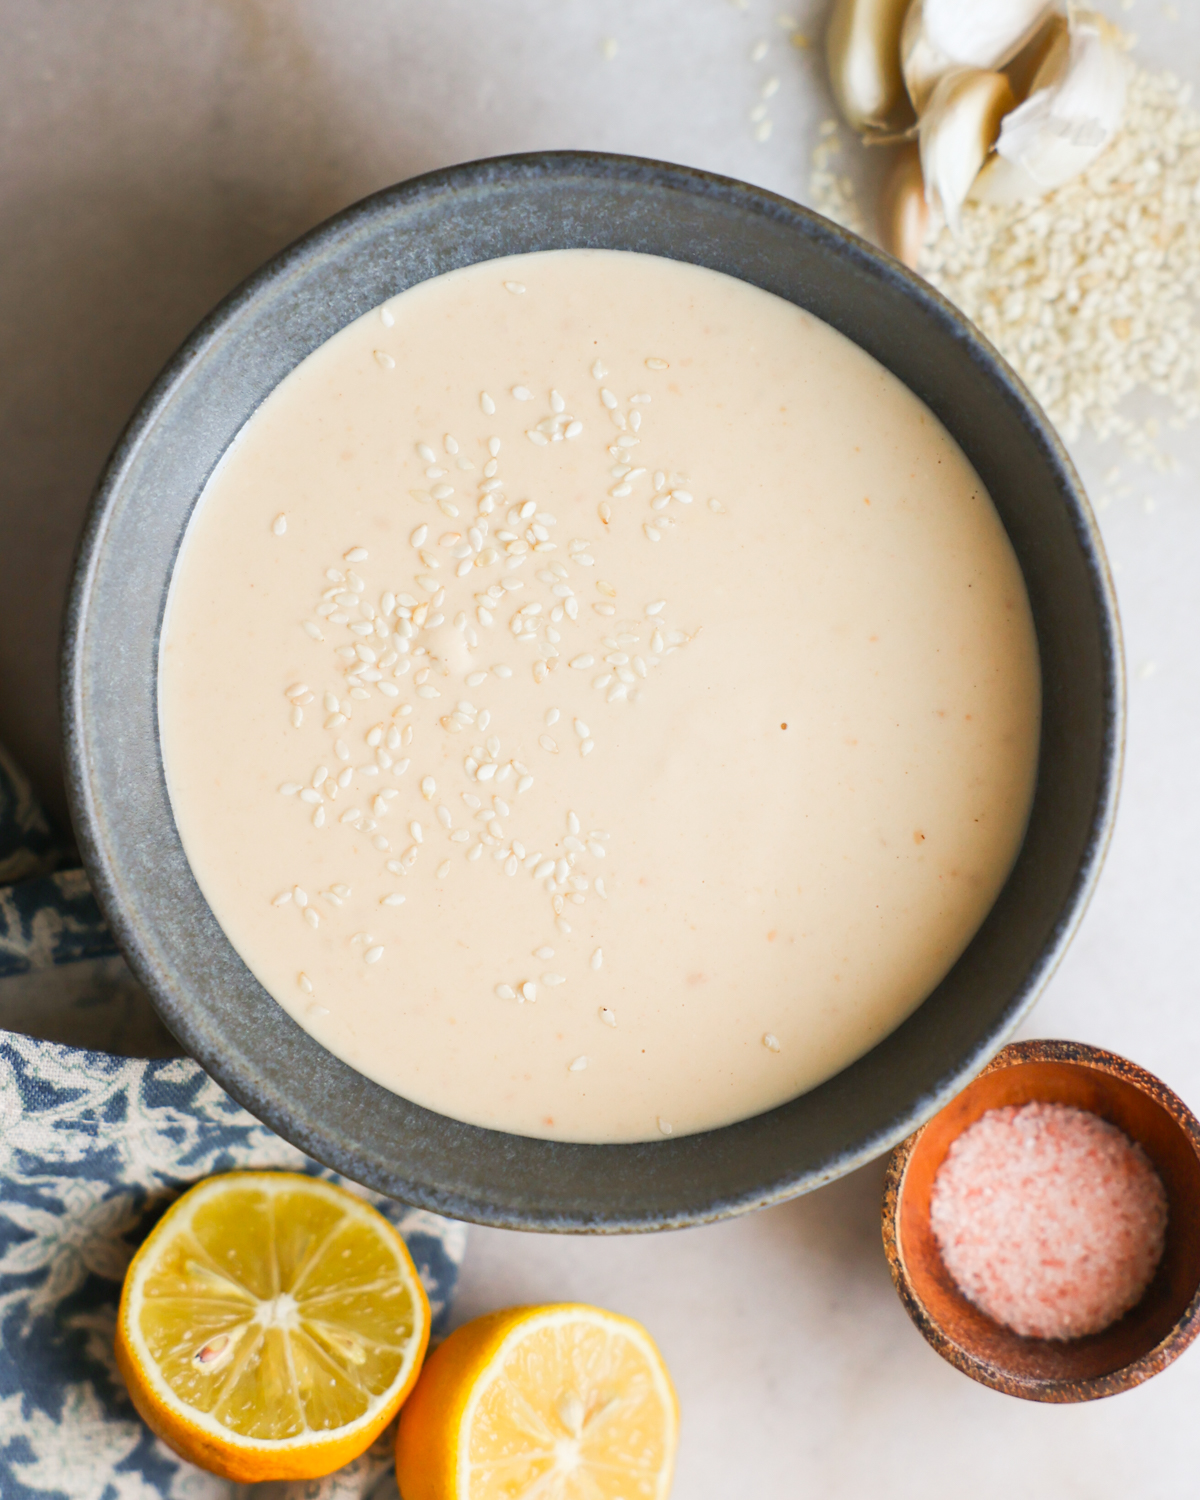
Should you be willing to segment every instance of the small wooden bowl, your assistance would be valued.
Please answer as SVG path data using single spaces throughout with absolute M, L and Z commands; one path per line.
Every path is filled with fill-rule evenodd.
M 895 1286 L 911 1318 L 937 1352 L 971 1378 L 1004 1393 L 1032 1400 L 1067 1403 L 1096 1399 L 1133 1388 L 1173 1362 L 1200 1332 L 1200 1123 L 1182 1101 L 1157 1078 L 1115 1054 L 1072 1042 L 1040 1040 L 1008 1045 L 962 1093 L 894 1151 L 888 1165 L 883 1206 L 883 1242 Z M 1163 1255 L 1153 1281 L 1137 1306 L 1101 1333 L 1065 1342 L 1020 1336 L 987 1316 L 961 1294 L 944 1265 L 929 1219 L 932 1183 L 954 1139 L 990 1109 L 1036 1101 L 1059 1103 L 1087 1110 L 1114 1124 L 1142 1146 L 1163 1181 L 1170 1207 Z

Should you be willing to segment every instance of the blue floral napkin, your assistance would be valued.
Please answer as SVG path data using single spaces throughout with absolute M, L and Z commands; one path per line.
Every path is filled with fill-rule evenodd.
M 112 1345 L 121 1281 L 136 1247 L 180 1190 L 211 1173 L 243 1167 L 285 1168 L 341 1181 L 246 1113 L 189 1058 L 127 1057 L 21 1033 L 37 1029 L 39 992 L 52 1036 L 66 1029 L 149 1041 L 149 1050 L 175 1050 L 116 953 L 81 871 L 54 871 L 61 857 L 24 778 L 0 749 L 0 883 L 0 925 L 0 1018 L 19 1014 L 35 1023 L 0 1032 L 0 1497 L 4 1500 L 247 1500 L 251 1492 L 268 1500 L 376 1500 L 396 1496 L 389 1432 L 361 1459 L 325 1481 L 248 1486 L 221 1481 L 174 1456 L 138 1419 L 113 1361 Z M 465 1227 L 343 1184 L 374 1203 L 404 1235 L 429 1295 L 437 1338 L 445 1319 L 465 1245 Z M 52 1003 L 56 979 L 69 998 L 65 1006 Z

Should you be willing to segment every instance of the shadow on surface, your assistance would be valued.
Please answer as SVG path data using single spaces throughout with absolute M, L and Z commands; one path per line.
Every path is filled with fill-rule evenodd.
M 0 447 L 6 456 L 0 487 L 0 592 L 9 626 L 0 636 L 0 728 L 52 814 L 65 828 L 57 705 L 57 660 L 60 620 L 76 538 L 97 473 L 136 403 L 178 344 L 219 299 L 280 248 L 351 200 L 424 167 L 405 143 L 365 154 L 357 150 L 356 98 L 333 78 L 335 61 L 311 47 L 302 30 L 302 12 L 251 0 L 195 1 L 167 8 L 105 0 L 87 7 L 20 0 L 9 8 L 0 70 L 8 100 L 10 149 L 0 171 L 0 198 L 8 231 L 0 243 Z

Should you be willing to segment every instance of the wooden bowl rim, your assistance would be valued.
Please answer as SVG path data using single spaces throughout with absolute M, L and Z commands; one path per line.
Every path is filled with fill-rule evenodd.
M 1200 1335 L 1200 1286 L 1174 1327 L 1157 1344 L 1134 1361 L 1101 1376 L 1082 1379 L 1041 1379 L 1017 1373 L 983 1360 L 955 1342 L 928 1309 L 912 1282 L 899 1244 L 900 1209 L 908 1164 L 925 1131 L 940 1117 L 936 1114 L 892 1151 L 886 1171 L 882 1213 L 883 1246 L 895 1289 L 910 1317 L 930 1345 L 961 1372 L 989 1388 L 1024 1399 L 1063 1404 L 1099 1399 L 1134 1388 L 1170 1365 Z M 1103 1072 L 1137 1088 L 1166 1111 L 1200 1160 L 1200 1120 L 1162 1080 L 1130 1060 L 1096 1046 L 1064 1040 L 1038 1039 L 1006 1045 L 972 1081 L 1003 1069 L 1045 1062 L 1058 1062 Z

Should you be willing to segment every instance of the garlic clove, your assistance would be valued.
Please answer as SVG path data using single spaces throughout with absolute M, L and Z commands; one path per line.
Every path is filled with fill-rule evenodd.
M 1069 36 L 1069 24 L 1065 16 L 1053 12 L 1045 23 L 1015 56 L 1003 68 L 1019 104 L 1024 101 L 1032 91 L 1040 75 L 1042 83 L 1047 81 L 1043 68 L 1052 68 L 1052 76 L 1056 76 L 1061 67 L 1055 62 L 1060 54 L 1065 57 Z
M 897 151 L 883 183 L 880 198 L 877 227 L 882 245 L 893 256 L 911 269 L 916 269 L 927 231 L 930 217 L 921 168 L 919 148 L 914 144 Z
M 1105 18 L 1089 13 L 1075 13 L 1066 44 L 1053 46 L 1036 74 L 1028 99 L 1004 118 L 997 145 L 997 162 L 979 191 L 989 201 L 1004 201 L 1015 196 L 1034 196 L 1065 183 L 1088 167 L 1112 140 L 1123 118 L 1128 84 L 1128 66 L 1120 34 Z
M 908 0 L 836 0 L 826 34 L 826 55 L 831 86 L 842 115 L 857 132 L 892 128 L 910 119 L 899 59 L 900 32 Z
M 952 61 L 929 41 L 923 25 L 923 0 L 913 0 L 904 20 L 900 43 L 900 59 L 903 81 L 914 109 L 921 114 L 939 78 L 953 66 Z
M 976 178 L 968 195 L 970 201 L 995 206 L 1009 206 L 1015 203 L 1033 201 L 1044 196 L 1046 189 L 1020 165 L 1005 159 L 994 152 L 987 159 Z
M 1016 104 L 1008 81 L 1001 72 L 959 67 L 943 75 L 931 93 L 920 123 L 920 161 L 929 203 L 941 207 L 953 232 L 960 228 L 960 209 L 1000 132 L 1002 119 Z
M 922 113 L 939 79 L 956 66 L 995 70 L 1011 59 L 1040 31 L 1052 9 L 1052 0 L 913 0 L 901 31 L 901 69 L 907 91 L 918 114 Z
M 923 0 L 923 25 L 931 45 L 958 64 L 995 70 L 1015 55 L 1040 28 L 1052 7 L 1048 0 Z

